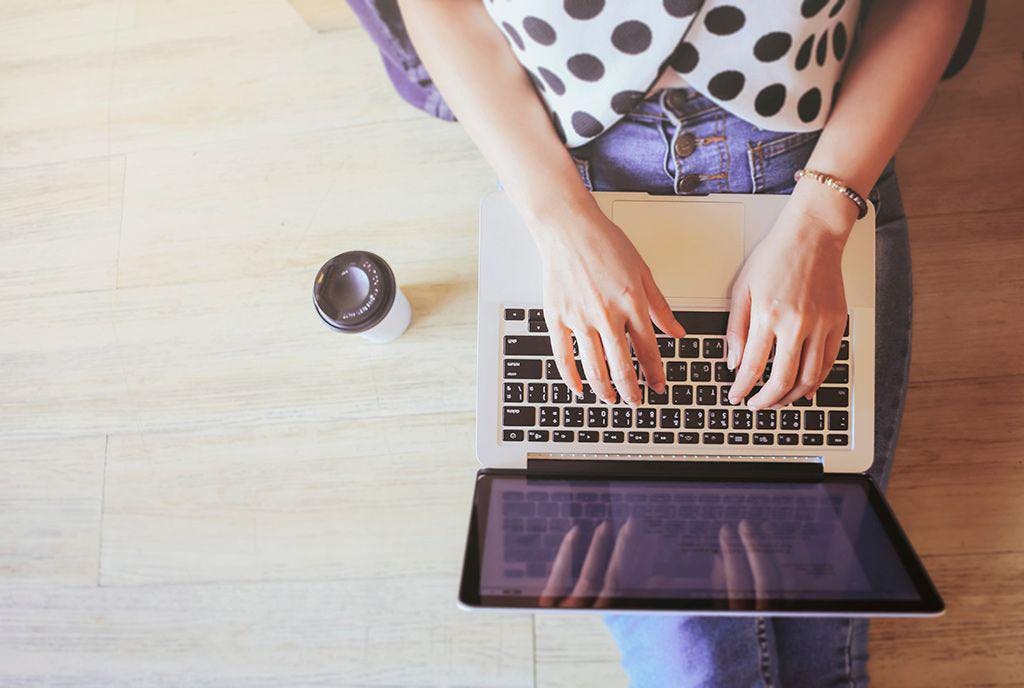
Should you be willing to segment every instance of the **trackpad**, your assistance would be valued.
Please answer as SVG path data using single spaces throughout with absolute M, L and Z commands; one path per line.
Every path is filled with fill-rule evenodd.
M 614 201 L 611 218 L 629 236 L 651 269 L 658 285 L 666 297 L 727 298 L 732 280 L 743 261 L 744 207 L 742 203 L 709 201 Z

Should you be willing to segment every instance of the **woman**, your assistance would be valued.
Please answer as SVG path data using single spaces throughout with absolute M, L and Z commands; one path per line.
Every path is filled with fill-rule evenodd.
M 383 3 L 352 2 L 384 51 L 406 49 L 387 66 L 410 100 L 442 117 L 454 113 L 496 172 L 537 242 L 543 262 L 545 314 L 562 377 L 579 393 L 583 386 L 572 359 L 571 336 L 576 336 L 587 381 L 603 401 L 636 403 L 641 384 L 630 362 L 630 344 L 637 352 L 645 383 L 661 393 L 666 380 L 651 324 L 683 337 L 646 265 L 624 233 L 597 208 L 590 190 L 647 191 L 653 193 L 782 193 L 791 195 L 775 226 L 750 255 L 734 282 L 727 338 L 729 367 L 737 371 L 729 402 L 740 404 L 761 378 L 773 345 L 776 349 L 768 382 L 746 402 L 753 409 L 777 408 L 816 391 L 835 360 L 847 316 L 840 266 L 846 240 L 868 197 L 876 205 L 878 310 L 875 479 L 884 485 L 901 415 L 909 357 L 910 287 L 907 229 L 890 160 L 942 74 L 966 20 L 968 0 L 909 0 L 869 3 L 856 0 L 791 0 L 787 3 L 746 3 L 715 0 L 512 2 L 504 0 L 399 0 L 400 17 L 379 13 Z M 624 665 L 634 686 L 865 685 L 867 623 L 853 620 L 609 617 L 607 621 L 622 651 Z

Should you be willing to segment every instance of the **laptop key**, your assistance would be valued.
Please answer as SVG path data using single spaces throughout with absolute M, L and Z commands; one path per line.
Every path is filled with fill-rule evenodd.
M 816 395 L 816 402 L 818 407 L 845 407 L 849 406 L 849 389 L 844 387 L 820 387 Z
M 737 430 L 747 430 L 752 428 L 753 420 L 753 415 L 751 411 L 746 409 L 736 409 L 732 411 L 732 427 Z
M 657 337 L 657 342 L 660 354 L 662 358 L 674 358 L 676 351 L 676 340 L 669 337 Z
M 799 440 L 799 436 L 794 433 L 781 433 L 777 435 L 778 445 L 790 446 L 797 445 Z
M 824 430 L 824 411 L 803 411 L 803 417 L 804 429 L 814 431 Z
M 689 335 L 725 335 L 727 326 L 729 313 L 725 311 L 674 311 L 673 314 L 678 322 L 682 324 Z
M 721 405 L 726 406 L 733 406 L 729 399 L 729 392 L 731 388 L 731 385 L 723 385 L 720 389 L 719 397 Z
M 609 411 L 607 407 L 592 407 L 587 410 L 588 427 L 607 427 L 608 421 Z
M 519 429 L 504 429 L 503 432 L 503 441 L 516 442 L 523 441 L 524 437 L 523 431 Z
M 808 399 L 805 397 L 800 397 L 790 403 L 793 407 L 808 407 L 812 406 L 812 400 Z
M 581 430 L 577 432 L 578 441 L 585 443 L 593 443 L 599 441 L 599 434 L 597 431 Z
M 699 437 L 698 433 L 692 432 L 680 432 L 677 436 L 679 444 L 699 444 Z
M 629 443 L 650 443 L 650 433 L 646 431 L 630 431 L 628 434 L 628 439 Z
M 769 409 L 757 410 L 756 419 L 757 428 L 763 430 L 772 430 L 776 429 L 777 421 L 776 411 Z
M 844 434 L 829 434 L 827 437 L 827 444 L 830 446 L 848 446 L 848 436 Z
M 612 426 L 618 428 L 627 428 L 632 427 L 632 409 L 627 407 L 616 407 L 612 409 Z
M 524 398 L 523 383 L 504 383 L 504 401 L 507 403 L 521 403 Z
M 800 411 L 784 410 L 780 412 L 780 418 L 779 427 L 783 430 L 800 430 Z
M 758 445 L 770 445 L 774 444 L 774 436 L 769 433 L 753 433 L 753 444 Z
M 563 427 L 582 427 L 584 423 L 584 411 L 583 407 L 573 406 L 563 408 Z
M 678 354 L 679 358 L 699 358 L 700 353 L 699 346 L 699 340 L 687 337 L 678 341 Z
M 749 433 L 738 433 L 734 432 L 728 434 L 728 443 L 730 444 L 745 445 L 749 443 Z
M 504 379 L 541 379 L 542 368 L 542 364 L 541 360 L 520 359 L 504 359 Z
M 574 438 L 574 432 L 570 430 L 558 430 L 553 432 L 553 440 L 556 442 L 572 442 Z
M 549 337 L 538 335 L 518 335 L 510 336 L 508 335 L 504 337 L 504 355 L 509 356 L 552 356 L 552 351 Z
M 560 404 L 567 404 L 571 402 L 573 398 L 573 394 L 569 387 L 563 383 L 553 383 L 551 391 L 551 399 L 553 403 Z
M 659 444 L 671 444 L 673 441 L 673 433 L 669 432 L 653 432 L 653 439 L 654 443 Z
M 707 338 L 703 340 L 703 357 L 707 359 L 720 359 L 724 357 L 724 340 L 716 337 L 717 338 Z
M 671 429 L 675 429 L 680 427 L 680 420 L 681 416 L 680 409 L 676 408 L 666 408 L 660 410 L 659 419 L 659 427 Z
M 716 362 L 714 366 L 714 378 L 716 382 L 728 382 L 730 383 L 735 381 L 735 371 L 729 370 L 727 362 Z
M 528 328 L 531 333 L 547 333 L 548 329 L 545 321 L 541 320 L 530 320 L 529 323 Z
M 708 382 L 712 380 L 711 363 L 704 361 L 693 361 L 690 366 L 690 379 L 694 382 Z
M 723 409 L 713 409 L 708 411 L 707 418 L 708 422 L 706 426 L 710 429 L 728 429 L 728 411 Z
M 668 382 L 684 382 L 687 378 L 687 365 L 685 361 L 670 361 L 666 363 L 666 378 Z
M 541 321 L 545 319 L 544 316 L 543 309 L 531 308 L 528 312 L 529 320 L 534 321 Z
M 505 406 L 503 409 L 503 416 L 502 425 L 507 426 L 529 427 L 536 425 L 536 408 L 527 406 Z
M 841 342 L 837 357 L 837 360 L 849 360 L 849 341 L 845 339 L 841 341 Z
M 597 398 L 596 394 L 593 390 L 589 384 L 584 383 L 582 388 L 583 392 L 581 402 L 585 404 L 593 404 L 597 403 Z
M 527 398 L 530 403 L 548 403 L 548 385 L 545 383 L 529 383 L 527 386 Z
M 604 431 L 602 435 L 603 442 L 608 443 L 622 443 L 624 440 L 624 433 L 621 431 Z
M 823 444 L 823 436 L 818 433 L 804 433 L 801 438 L 802 444 L 808 446 L 818 446 Z
M 849 366 L 846 364 L 835 363 L 824 381 L 827 384 L 845 384 L 849 382 Z
M 688 429 L 700 429 L 705 427 L 705 411 L 702 409 L 691 408 L 684 410 L 684 427 Z
M 547 406 L 539 408 L 539 425 L 543 427 L 555 427 L 559 425 L 560 412 L 558 407 Z
M 654 405 L 664 405 L 668 403 L 669 397 L 669 392 L 666 385 L 666 391 L 660 394 L 656 392 L 651 388 L 647 387 L 647 403 Z
M 521 308 L 506 308 L 504 311 L 504 316 L 505 320 L 513 321 L 517 321 L 524 320 L 525 316 L 525 310 Z
M 846 431 L 849 427 L 849 416 L 847 411 L 828 411 L 828 429 L 831 430 Z
M 532 442 L 545 442 L 549 441 L 549 430 L 528 430 L 528 440 Z
M 671 393 L 672 399 L 672 404 L 675 406 L 689 406 L 693 404 L 693 387 L 690 385 L 680 385 L 672 385 Z
M 652 408 L 640 408 L 636 410 L 636 428 L 655 428 L 657 424 L 657 410 Z
M 551 380 L 562 380 L 555 361 L 550 359 L 545 362 L 545 378 Z
M 717 387 L 710 385 L 699 385 L 697 388 L 697 404 L 703 406 L 717 405 Z
M 724 444 L 724 434 L 720 432 L 705 432 L 702 439 L 704 444 Z

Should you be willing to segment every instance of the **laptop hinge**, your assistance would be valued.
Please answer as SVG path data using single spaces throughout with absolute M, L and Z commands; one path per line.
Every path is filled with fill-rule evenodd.
M 727 456 L 717 457 L 704 455 L 661 457 L 618 455 L 530 455 L 527 462 L 527 477 L 639 478 L 658 478 L 793 479 L 819 479 L 824 476 L 822 457 L 766 456 Z

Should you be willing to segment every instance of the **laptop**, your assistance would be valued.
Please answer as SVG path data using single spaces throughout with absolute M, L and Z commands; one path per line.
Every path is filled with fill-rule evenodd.
M 727 401 L 733 373 L 726 367 L 724 340 L 731 282 L 747 255 L 772 226 L 787 198 L 769 195 L 654 196 L 642 193 L 596 192 L 594 196 L 602 211 L 631 237 L 688 336 L 678 340 L 658 331 L 658 343 L 666 369 L 667 390 L 660 395 L 645 387 L 639 407 L 603 404 L 586 385 L 579 400 L 558 377 L 543 315 L 539 254 L 519 215 L 503 191 L 496 191 L 482 200 L 480 216 L 480 267 L 478 313 L 477 455 L 483 467 L 477 475 L 459 594 L 464 608 L 775 615 L 941 615 L 944 603 L 879 489 L 865 472 L 873 462 L 875 295 L 873 210 L 855 224 L 841 265 L 850 315 L 837 362 L 813 400 L 801 399 L 781 409 L 756 411 Z

